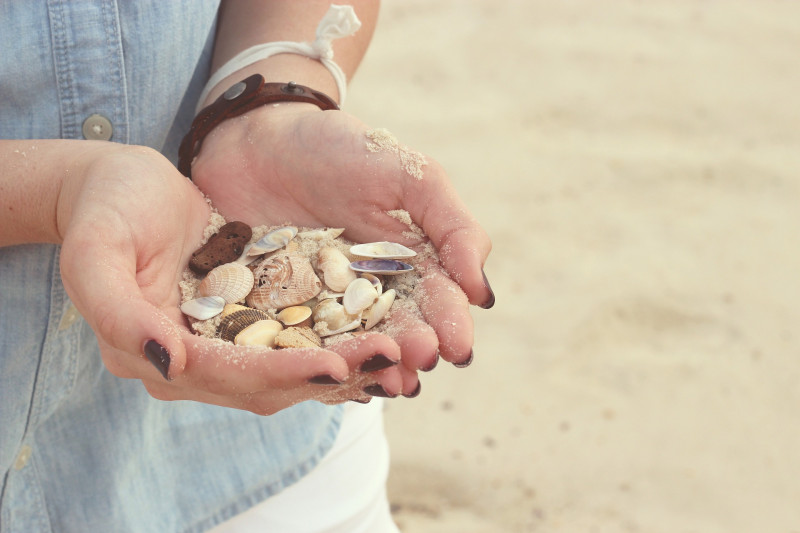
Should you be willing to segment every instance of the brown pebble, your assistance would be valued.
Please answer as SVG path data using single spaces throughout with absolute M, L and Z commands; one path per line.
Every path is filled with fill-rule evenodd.
M 217 266 L 235 261 L 242 255 L 245 246 L 252 237 L 252 229 L 246 223 L 235 221 L 223 225 L 216 234 L 211 237 L 206 244 L 193 253 L 189 262 L 189 267 L 195 274 L 204 275 Z

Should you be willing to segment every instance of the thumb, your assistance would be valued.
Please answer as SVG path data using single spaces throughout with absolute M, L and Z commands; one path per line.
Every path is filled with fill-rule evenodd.
M 146 299 L 136 280 L 136 255 L 131 244 L 122 242 L 112 243 L 104 239 L 96 239 L 96 233 L 94 239 L 85 239 L 68 235 L 65 239 L 60 258 L 61 274 L 65 289 L 73 302 L 100 339 L 121 353 L 115 356 L 126 359 L 114 361 L 113 368 L 129 370 L 123 377 L 145 377 L 141 370 L 141 358 L 143 354 L 166 379 L 171 379 L 182 373 L 186 363 L 186 351 L 176 323 L 161 309 Z

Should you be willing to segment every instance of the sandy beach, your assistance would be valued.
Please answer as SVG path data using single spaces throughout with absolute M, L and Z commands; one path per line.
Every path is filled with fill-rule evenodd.
M 584 0 L 384 0 L 381 20 L 371 49 L 352 83 L 345 109 L 443 163 L 468 206 L 493 238 L 494 250 L 484 269 L 498 298 L 493 310 L 473 310 L 476 326 L 475 363 L 463 370 L 444 363 L 423 378 L 420 398 L 387 401 L 386 421 L 393 454 L 390 494 L 397 522 L 405 533 L 604 532 L 690 533 L 800 533 L 800 97 L 800 3 L 775 0 L 682 1 Z

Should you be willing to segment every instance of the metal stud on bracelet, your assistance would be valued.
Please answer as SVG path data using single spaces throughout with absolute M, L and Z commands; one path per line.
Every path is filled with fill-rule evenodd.
M 323 93 L 291 81 L 287 83 L 266 83 L 262 75 L 255 74 L 230 87 L 213 103 L 201 111 L 194 120 L 189 131 L 182 141 L 179 150 L 178 170 L 184 175 L 191 179 L 191 165 L 201 148 L 203 140 L 215 127 L 225 120 L 241 115 L 252 109 L 269 103 L 284 102 L 302 102 L 314 104 L 324 110 L 338 110 L 339 108 L 335 101 Z

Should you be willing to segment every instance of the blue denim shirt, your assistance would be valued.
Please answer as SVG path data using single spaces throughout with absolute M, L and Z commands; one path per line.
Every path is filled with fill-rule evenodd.
M 139 381 L 118 379 L 104 369 L 93 333 L 66 297 L 59 275 L 59 247 L 50 245 L 26 245 L 0 248 L 0 530 L 4 533 L 63 532 L 176 532 L 205 530 L 270 496 L 306 474 L 333 444 L 342 410 L 310 401 L 269 417 L 190 402 L 161 402 L 150 398 Z M 0 138 L 82 138 L 82 123 L 88 115 L 103 114 L 113 127 L 112 141 L 153 146 L 175 161 L 177 145 L 192 120 L 195 101 L 207 78 L 217 10 L 216 1 L 132 1 L 34 0 L 0 3 Z

